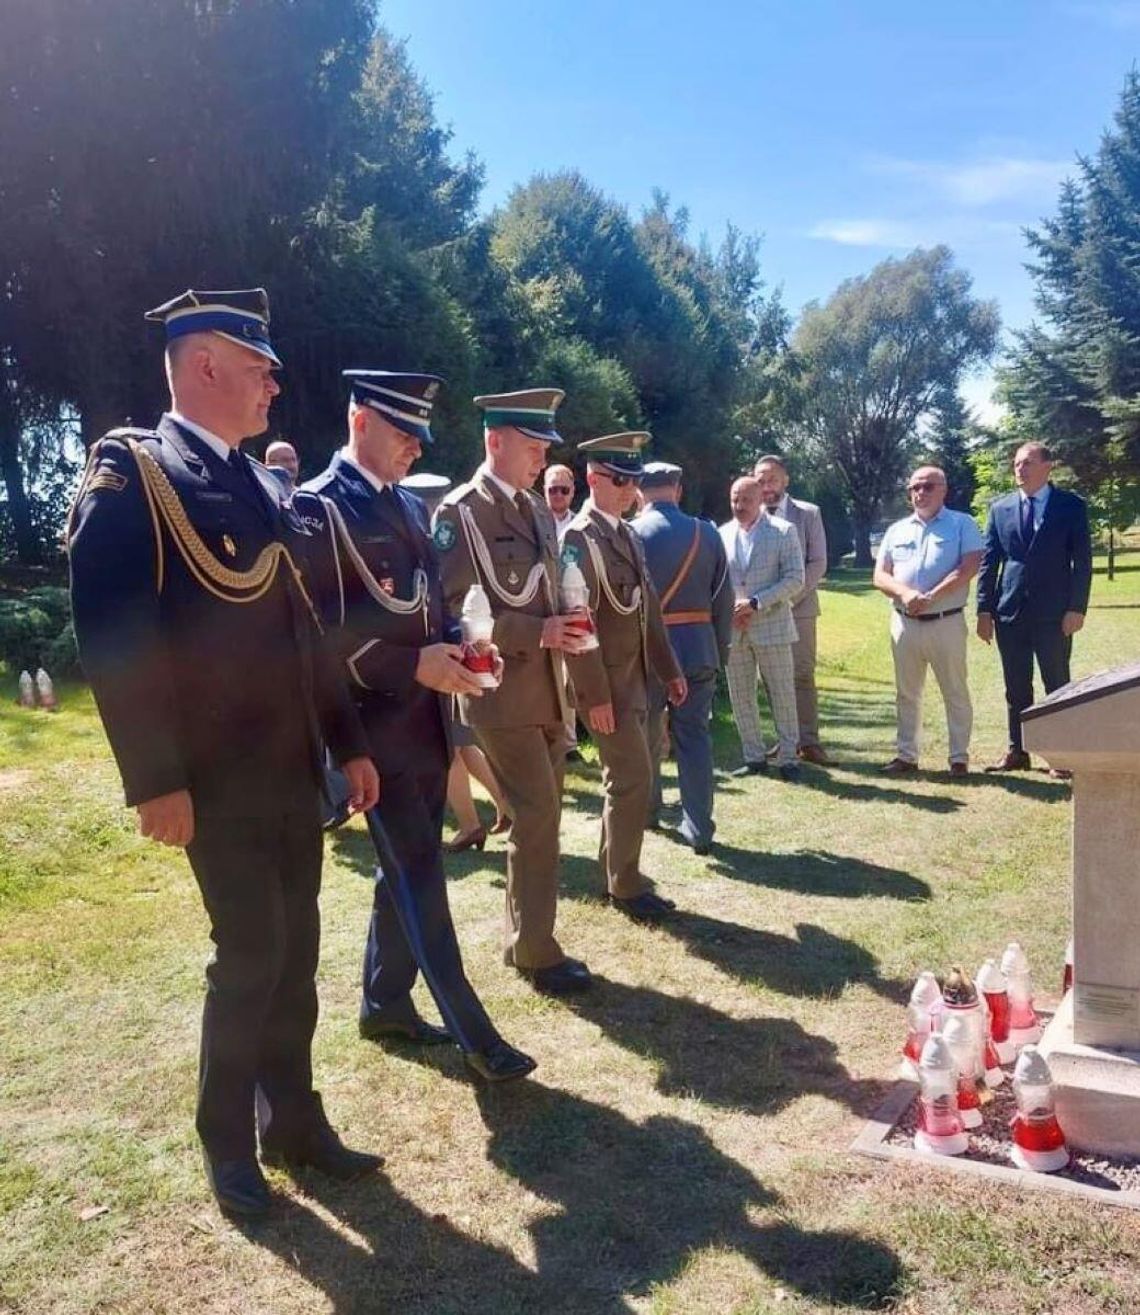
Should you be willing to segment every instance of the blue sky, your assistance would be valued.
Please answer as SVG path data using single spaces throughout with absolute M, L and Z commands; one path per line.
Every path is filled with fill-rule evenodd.
M 439 119 L 454 129 L 454 151 L 473 150 L 486 166 L 485 207 L 492 207 L 535 172 L 574 167 L 637 214 L 658 186 L 691 211 L 693 233 L 719 240 L 728 222 L 763 237 L 763 271 L 793 311 L 888 256 L 940 241 L 951 245 L 981 295 L 998 299 L 1007 326 L 1023 326 L 1033 313 L 1021 230 L 1054 210 L 1058 186 L 1079 153 L 1094 152 L 1140 46 L 1140 0 L 971 0 L 925 5 L 892 2 L 682 0 L 381 0 L 380 22 L 405 40 L 412 63 L 434 93 Z M 981 378 L 966 390 L 981 405 L 989 382 Z

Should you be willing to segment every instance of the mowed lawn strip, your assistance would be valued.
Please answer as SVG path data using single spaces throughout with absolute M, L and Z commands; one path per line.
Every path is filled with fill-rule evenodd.
M 204 1186 L 192 1125 L 202 966 L 211 946 L 186 860 L 138 839 L 87 691 L 68 687 L 58 716 L 19 711 L 11 672 L 0 690 L 0 1306 L 15 1312 L 619 1312 L 758 1314 L 769 1311 L 1134 1312 L 1140 1305 L 1140 1220 L 1131 1215 L 860 1160 L 844 1150 L 893 1077 L 906 997 L 916 970 L 961 961 L 971 971 L 1015 937 L 1026 946 L 1042 994 L 1056 994 L 1069 925 L 1069 789 L 1039 773 L 951 780 L 938 690 L 928 686 L 922 777 L 899 783 L 877 772 L 893 754 L 893 694 L 886 603 L 852 570 L 829 581 L 820 628 L 823 737 L 838 765 L 793 785 L 760 777 L 719 781 L 717 846 L 706 860 L 654 833 L 646 839 L 645 867 L 680 910 L 667 927 L 638 928 L 604 905 L 596 861 L 600 791 L 593 758 L 567 775 L 560 940 L 598 975 L 597 990 L 569 1003 L 539 998 L 500 964 L 504 844 L 449 860 L 452 903 L 470 976 L 504 1034 L 539 1059 L 536 1077 L 511 1089 L 483 1091 L 467 1081 L 457 1052 L 386 1052 L 357 1040 L 356 1013 L 372 861 L 359 825 L 328 841 L 316 1072 L 327 1108 L 348 1141 L 386 1154 L 381 1176 L 346 1188 L 270 1174 L 284 1201 L 273 1222 L 243 1232 L 220 1218 Z M 1140 555 L 1127 555 L 1110 586 L 1099 561 L 1088 625 L 1075 641 L 1076 676 L 1132 659 L 1140 648 Z M 970 642 L 976 768 L 1004 749 L 1004 709 L 997 652 Z M 737 766 L 740 748 L 723 698 L 715 722 L 718 767 Z

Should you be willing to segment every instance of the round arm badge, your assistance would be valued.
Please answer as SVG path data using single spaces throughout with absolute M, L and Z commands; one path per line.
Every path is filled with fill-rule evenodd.
M 437 549 L 442 552 L 447 552 L 456 545 L 457 533 L 454 524 L 441 518 L 435 526 L 432 537 Z
M 582 554 L 580 547 L 575 544 L 568 543 L 564 545 L 561 556 L 561 564 L 563 568 L 570 565 L 577 565 L 581 562 Z

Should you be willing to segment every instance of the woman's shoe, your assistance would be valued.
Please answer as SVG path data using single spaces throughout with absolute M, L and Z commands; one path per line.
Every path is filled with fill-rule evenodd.
M 442 846 L 444 853 L 458 853 L 474 847 L 483 852 L 487 837 L 487 831 L 484 826 L 480 825 L 472 830 L 460 833 Z
M 513 824 L 513 818 L 508 815 L 501 815 L 496 821 L 487 834 L 497 835 L 505 832 L 509 830 Z

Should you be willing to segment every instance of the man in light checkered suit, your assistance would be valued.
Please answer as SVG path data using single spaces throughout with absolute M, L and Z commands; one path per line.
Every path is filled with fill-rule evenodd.
M 803 555 L 795 528 L 782 518 L 761 513 L 761 488 L 754 477 L 742 477 L 734 482 L 730 495 L 733 519 L 720 527 L 735 597 L 733 638 L 726 671 L 733 713 L 742 744 L 744 763 L 733 775 L 759 774 L 767 770 L 766 752 L 757 709 L 757 675 L 764 686 L 775 725 L 778 744 L 775 763 L 785 781 L 798 781 L 801 772 L 796 760 L 799 734 L 792 648 L 798 637 L 790 602 L 803 590 L 805 575 Z

